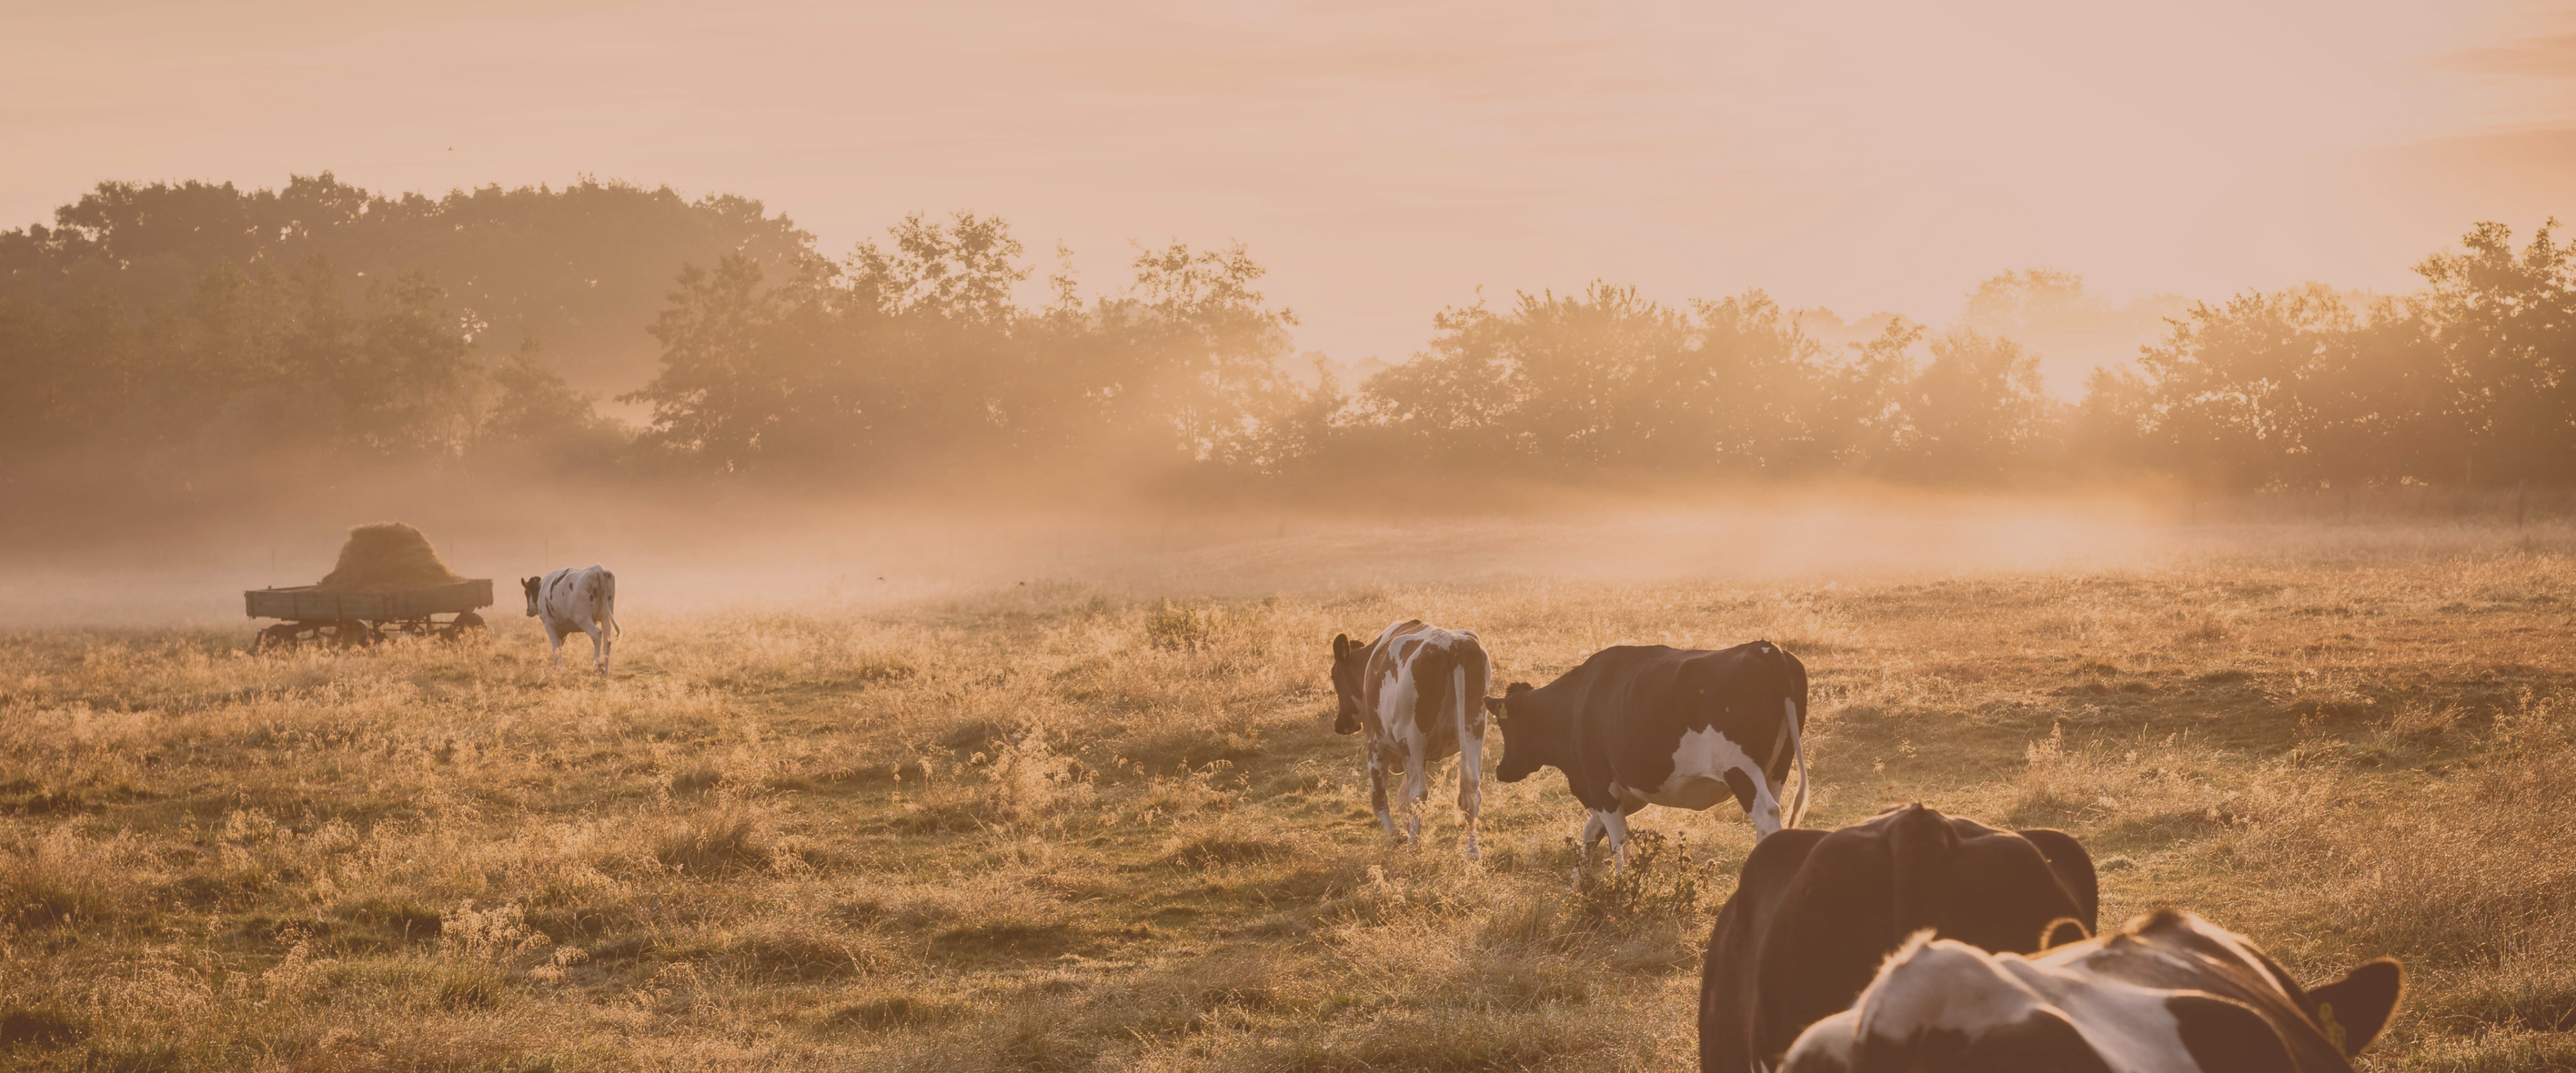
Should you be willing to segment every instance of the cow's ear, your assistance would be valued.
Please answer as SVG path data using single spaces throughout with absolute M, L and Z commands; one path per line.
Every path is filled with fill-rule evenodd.
M 1483 703 L 1488 712 L 1499 718 L 1505 716 L 1505 698 L 1487 697 L 1483 699 Z
M 2167 997 L 2164 1005 L 2175 1020 L 2183 1046 L 2202 1073 L 2298 1073 L 2287 1046 L 2269 1022 L 2249 1007 L 2201 992 L 2184 992 Z
M 1351 646 L 1351 641 L 1346 633 L 1338 633 L 1333 640 L 1333 647 L 1334 657 L 1337 662 L 1347 660 Z
M 2347 1057 L 2358 1055 L 2385 1028 L 2403 997 L 2404 985 L 2402 965 L 2394 959 L 2383 957 L 2359 966 L 2334 983 L 2311 989 L 2308 994 L 2316 1009 L 2316 1019 L 2326 1036 Z

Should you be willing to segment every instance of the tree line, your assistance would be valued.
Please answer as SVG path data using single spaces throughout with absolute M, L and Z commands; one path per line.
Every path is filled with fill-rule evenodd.
M 2563 482 L 2576 457 L 2576 244 L 2484 223 L 2416 267 L 2424 286 L 2407 296 L 2355 296 L 2312 285 L 2191 306 L 2130 362 L 2096 371 L 2071 403 L 2043 391 L 2035 353 L 2003 333 L 1890 319 L 1873 339 L 1829 347 L 1762 292 L 1671 305 L 1611 283 L 1441 309 L 1422 352 L 1355 382 L 1293 355 L 1294 315 L 1260 292 L 1264 269 L 1242 248 L 1140 247 L 1118 288 L 1089 296 L 1062 263 L 1042 281 L 1005 222 L 992 216 L 910 217 L 837 260 L 760 203 L 606 184 L 382 198 L 322 175 L 271 193 L 200 184 L 105 184 L 45 225 L 0 233 L 0 459 L 16 470 L 105 458 L 168 481 L 211 470 L 382 462 L 643 477 L 683 472 L 784 482 L 958 484 L 1005 474 L 1286 486 L 1452 474 L 1569 481 L 1607 475 L 1759 480 L 1835 476 L 1941 486 L 2048 486 L 2117 474 L 2227 490 Z M 615 384 L 632 422 L 602 417 L 600 384 Z

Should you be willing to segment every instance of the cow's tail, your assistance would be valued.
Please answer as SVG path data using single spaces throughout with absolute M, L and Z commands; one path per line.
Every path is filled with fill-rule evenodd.
M 1454 715 L 1453 725 L 1461 736 L 1460 747 L 1462 751 L 1468 746 L 1465 735 L 1470 725 L 1470 704 L 1481 708 L 1481 693 L 1473 700 L 1469 699 L 1468 676 L 1464 659 L 1454 662 L 1451 671 L 1451 698 Z
M 1893 940 L 1900 944 L 1917 931 L 1937 927 L 1943 894 L 1948 885 L 1948 870 L 1957 842 L 1957 833 L 1939 813 L 1915 803 L 1899 811 L 1889 832 L 1889 847 L 1893 877 Z
M 1480 726 L 1487 719 L 1483 701 L 1492 683 L 1492 671 L 1490 657 L 1482 648 L 1480 641 L 1471 632 L 1452 645 L 1456 666 L 1453 672 L 1453 692 L 1457 693 L 1456 701 L 1461 731 Z
M 1792 750 L 1795 757 L 1798 785 L 1794 804 L 1784 819 L 1783 827 L 1796 828 L 1802 821 L 1810 800 L 1810 781 L 1804 752 L 1800 713 L 1796 702 L 1791 700 L 1787 714 L 1787 728 Z
M 1803 664 L 1785 650 L 1762 642 L 1780 678 L 1784 703 L 1783 738 L 1794 756 L 1798 787 L 1794 801 L 1783 801 L 1783 827 L 1796 827 L 1802 821 L 1810 800 L 1810 785 L 1803 745 L 1803 723 L 1808 703 L 1808 682 Z M 1776 739 L 1772 755 L 1765 764 L 1765 776 L 1778 768 L 1781 739 Z
M 615 594 L 614 574 L 604 569 L 594 568 L 598 571 L 593 576 L 593 604 L 613 637 L 622 638 L 622 627 L 617 623 L 614 612 Z

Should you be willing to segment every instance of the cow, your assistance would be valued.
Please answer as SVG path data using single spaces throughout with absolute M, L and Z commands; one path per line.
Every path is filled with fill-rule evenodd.
M 1718 651 L 1676 649 L 1665 646 L 1619 646 L 1601 650 L 1542 689 L 1518 682 L 1485 705 L 1497 716 L 1505 747 L 1497 774 L 1502 782 L 1515 783 L 1548 765 L 1564 772 L 1574 797 L 1589 811 L 1581 842 L 1587 863 L 1594 845 L 1607 837 L 1615 866 L 1625 865 L 1626 816 L 1650 804 L 1704 811 L 1731 794 L 1749 815 L 1760 839 L 1799 822 L 1808 797 L 1802 736 L 1808 704 L 1807 674 L 1800 660 L 1765 640 Z M 1793 760 L 1800 780 L 1797 798 L 1784 816 L 1781 801 Z
M 1850 1007 L 1886 958 L 1919 929 L 1993 951 L 2032 952 L 2092 935 L 2098 915 L 2098 881 L 2089 855 L 2073 837 L 2054 830 L 2001 831 L 1917 805 L 1884 811 L 1870 820 L 1830 832 L 1792 829 L 1756 842 L 1710 935 L 1703 965 L 1699 1019 L 1701 1069 L 1706 1073 L 1769 1069 L 1810 1024 Z
M 1475 632 L 1434 627 L 1414 619 L 1391 624 L 1364 646 L 1343 633 L 1333 638 L 1331 679 L 1339 703 L 1334 730 L 1341 734 L 1363 733 L 1373 810 L 1391 839 L 1400 845 L 1418 842 L 1421 826 L 1420 800 L 1428 793 L 1428 764 L 1454 754 L 1459 758 L 1457 803 L 1463 818 L 1460 846 L 1467 861 L 1478 860 L 1477 822 L 1480 809 L 1486 712 L 1483 702 L 1492 676 L 1489 660 Z M 1405 773 L 1396 808 L 1405 814 L 1401 829 L 1390 810 L 1387 783 L 1391 769 Z
M 2332 984 L 2305 989 L 2249 940 L 2186 911 L 2166 909 L 2134 918 L 2113 933 L 2030 956 L 1986 951 L 1919 932 L 1888 961 L 1852 1008 L 1819 1021 L 1798 1038 L 1781 1068 L 1789 1073 L 1884 1073 L 2048 1070 L 2081 1073 L 2352 1073 L 2352 1061 L 2388 1024 L 2404 994 L 2403 970 L 2393 958 L 2368 961 Z
M 594 643 L 594 664 L 601 673 L 607 673 L 613 638 L 623 634 L 614 617 L 615 575 L 600 565 L 579 569 L 559 569 L 540 577 L 522 578 L 527 615 L 539 619 L 553 647 L 553 669 L 562 670 L 564 639 L 576 631 L 588 634 Z

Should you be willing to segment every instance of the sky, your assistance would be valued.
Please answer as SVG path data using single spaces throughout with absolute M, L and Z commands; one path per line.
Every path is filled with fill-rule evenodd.
M 1672 301 L 1763 288 L 1786 305 L 1950 323 L 1980 280 L 2011 269 L 2060 268 L 2115 304 L 2173 293 L 2202 299 L 2305 282 L 2402 292 L 2413 264 L 2487 218 L 2527 231 L 2548 215 L 2576 216 L 2576 4 L 2501 0 L 1872 3 L 1577 2 L 849 3 L 471 0 L 442 4 L 1 0 L 0 228 L 40 221 L 99 181 L 203 178 L 266 187 L 319 171 L 385 191 L 565 182 L 583 175 L 761 198 L 841 252 L 909 212 L 969 210 L 1006 217 L 1044 270 L 1060 241 L 1093 291 L 1118 287 L 1136 243 L 1245 244 L 1272 272 L 1266 291 L 1299 315 L 1298 346 L 1349 360 L 1413 353 L 1439 307 L 1608 279 Z

